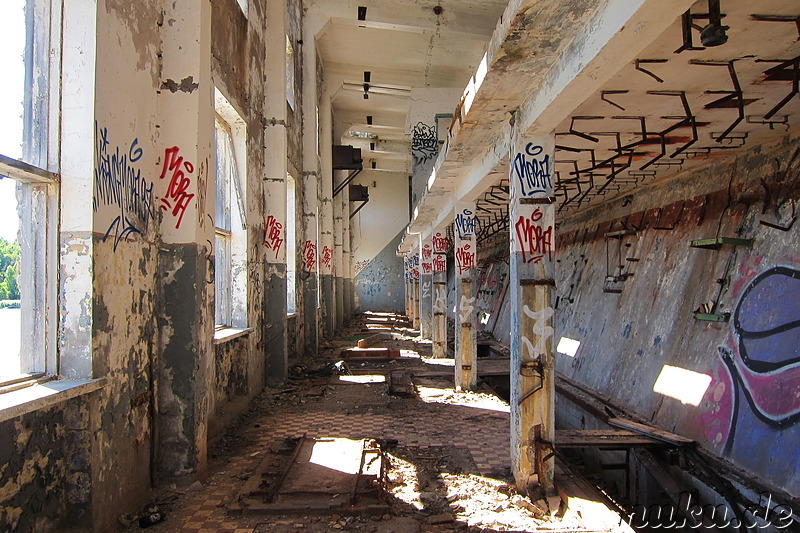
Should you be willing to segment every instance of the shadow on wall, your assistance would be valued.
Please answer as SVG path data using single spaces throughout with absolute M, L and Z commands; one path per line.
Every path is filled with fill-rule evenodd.
M 405 313 L 405 292 L 403 258 L 395 254 L 404 233 L 405 227 L 377 256 L 370 261 L 361 261 L 357 263 L 354 281 L 354 289 L 357 303 L 356 308 L 360 311 L 383 311 Z

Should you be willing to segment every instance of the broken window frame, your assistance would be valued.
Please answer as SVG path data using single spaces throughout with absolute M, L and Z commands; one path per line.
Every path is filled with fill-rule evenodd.
M 58 169 L 61 42 L 61 3 L 48 0 L 25 0 L 25 7 L 24 95 L 23 106 L 22 154 L 20 159 L 4 156 L 0 157 L 0 177 L 16 181 L 17 212 L 20 219 L 17 239 L 20 245 L 19 283 L 20 289 L 20 374 L 0 383 L 0 392 L 10 392 L 37 380 L 48 379 L 59 372 L 57 356 L 57 318 L 58 228 L 60 181 L 54 170 Z

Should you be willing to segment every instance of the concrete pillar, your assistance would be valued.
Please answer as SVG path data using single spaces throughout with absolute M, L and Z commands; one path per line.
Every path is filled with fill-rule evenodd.
M 342 198 L 345 193 L 343 189 L 333 200 L 334 225 L 333 228 L 334 250 L 334 276 L 335 298 L 335 311 L 334 318 L 335 330 L 340 330 L 344 325 L 344 278 L 343 265 L 344 261 L 343 257 L 344 251 L 344 226 Z M 341 171 L 334 172 L 335 178 L 334 182 L 337 186 L 346 179 L 347 172 Z
M 410 313 L 409 318 L 414 329 L 418 329 L 420 324 L 419 317 L 419 292 L 420 266 L 420 254 L 418 251 L 411 254 L 411 266 L 410 271 L 411 275 L 410 306 Z
M 447 240 L 441 232 L 436 232 L 431 239 L 433 250 L 433 302 L 432 306 L 433 316 L 433 345 L 432 356 L 436 358 L 442 358 L 446 356 L 447 344 L 447 329 L 446 264 Z
M 512 468 L 517 486 L 522 490 L 533 485 L 541 486 L 550 495 L 553 491 L 554 460 L 552 444 L 554 439 L 554 401 L 555 395 L 551 293 L 555 286 L 554 279 L 554 222 L 553 161 L 555 144 L 553 135 L 529 137 L 515 135 L 510 156 L 510 289 L 512 306 L 511 365 L 511 440 Z
M 342 300 L 343 304 L 342 313 L 342 320 L 344 325 L 349 324 L 352 315 L 353 303 L 352 268 L 351 269 L 352 258 L 350 213 L 349 190 L 349 186 L 340 192 L 342 211 L 342 280 L 343 289 Z
M 320 287 L 319 282 L 319 219 L 318 221 L 320 172 L 318 94 L 317 58 L 315 32 L 315 26 L 309 22 L 304 26 L 303 49 L 303 165 L 302 191 L 303 207 L 303 245 L 300 251 L 302 259 L 301 275 L 303 295 L 303 319 L 305 335 L 304 351 L 308 354 L 317 355 L 320 330 L 318 304 Z
M 286 179 L 288 168 L 287 156 L 288 152 L 286 84 L 286 37 L 287 31 L 285 2 L 267 2 L 267 55 L 266 68 L 267 78 L 274 82 L 266 84 L 265 107 L 265 175 L 264 179 L 265 217 L 264 245 L 266 249 L 266 285 L 265 296 L 266 320 L 264 332 L 266 352 L 266 379 L 268 383 L 279 384 L 286 378 L 288 369 L 287 326 L 286 233 Z
M 474 202 L 457 202 L 454 223 L 455 247 L 456 303 L 455 354 L 455 389 L 474 390 L 477 385 L 478 370 L 477 365 L 477 346 L 476 315 L 474 311 L 477 243 L 476 238 L 476 211 Z
M 319 201 L 320 231 L 319 267 L 324 337 L 329 339 L 334 335 L 335 325 L 334 236 L 333 184 L 332 157 L 332 115 L 330 94 L 326 87 L 320 103 L 320 131 L 321 173 L 319 181 L 320 191 Z
M 433 251 L 430 237 L 421 241 L 421 260 L 420 283 L 420 337 L 427 339 L 432 339 L 433 321 Z
M 410 264 L 411 262 L 409 253 L 403 256 L 404 269 L 405 291 L 405 315 L 410 318 L 411 314 L 411 277 Z
M 156 183 L 162 243 L 159 247 L 159 265 L 162 303 L 159 324 L 169 325 L 160 328 L 159 389 L 157 428 L 157 469 L 161 476 L 170 477 L 205 472 L 207 452 L 207 407 L 213 361 L 213 333 L 214 323 L 213 300 L 213 255 L 214 227 L 212 222 L 215 202 L 213 165 L 214 121 L 213 87 L 211 81 L 211 6 L 208 1 L 195 4 L 163 2 L 164 19 L 172 22 L 161 27 L 161 80 L 158 101 L 158 142 L 159 156 Z

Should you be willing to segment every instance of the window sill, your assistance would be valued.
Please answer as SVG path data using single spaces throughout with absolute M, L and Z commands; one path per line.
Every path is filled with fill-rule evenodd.
M 299 313 L 295 312 L 291 312 L 293 313 L 287 313 L 287 319 L 290 319 L 299 317 Z
M 237 338 L 248 334 L 253 331 L 253 328 L 240 328 L 226 327 L 215 330 L 214 335 L 214 345 L 216 345 L 231 341 Z
M 39 383 L 0 395 L 0 422 L 6 421 L 41 409 L 45 409 L 73 398 L 99 390 L 106 382 L 105 378 L 98 379 L 68 380 L 56 380 Z

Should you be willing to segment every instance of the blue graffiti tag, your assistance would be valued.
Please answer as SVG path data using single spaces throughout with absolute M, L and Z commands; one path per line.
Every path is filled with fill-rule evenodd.
M 117 146 L 110 150 L 109 132 L 107 128 L 101 128 L 95 123 L 96 132 L 95 149 L 94 189 L 93 208 L 96 213 L 101 206 L 111 206 L 119 212 L 109 226 L 103 238 L 104 243 L 110 235 L 114 235 L 114 251 L 121 240 L 135 233 L 141 234 L 146 231 L 154 214 L 153 205 L 153 182 L 149 182 L 141 176 L 141 170 L 132 165 L 142 159 L 143 153 L 137 137 L 132 141 L 126 154 Z
M 546 153 L 543 157 L 537 158 L 544 151 L 543 147 L 532 143 L 527 143 L 524 153 L 517 153 L 514 159 L 512 169 L 512 178 L 516 178 L 520 187 L 520 195 L 526 197 L 538 193 L 545 193 L 552 188 L 551 172 L 550 165 L 550 155 Z
M 460 239 L 468 238 L 474 236 L 476 232 L 476 218 L 473 214 L 473 212 L 468 209 L 464 209 L 461 213 L 457 214 L 455 218 L 455 227 L 458 232 L 458 235 Z

